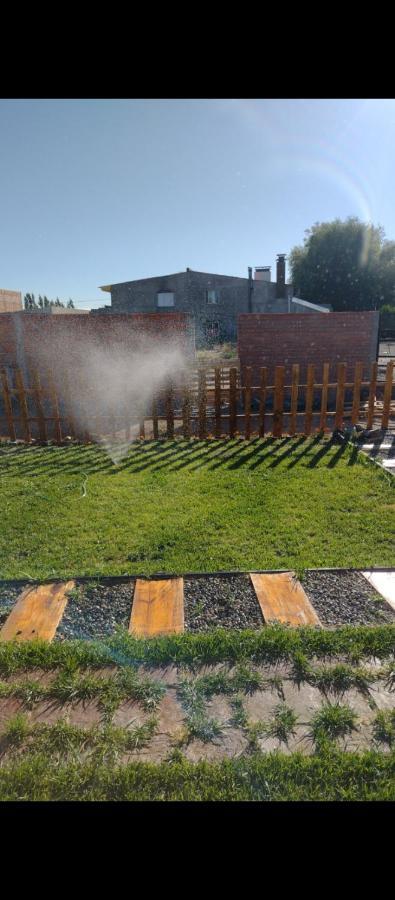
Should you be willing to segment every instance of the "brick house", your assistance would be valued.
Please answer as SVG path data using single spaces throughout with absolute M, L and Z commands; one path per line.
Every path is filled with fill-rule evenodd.
M 197 347 L 219 341 L 235 341 L 237 337 L 237 321 L 240 313 L 283 313 L 292 311 L 292 285 L 285 283 L 285 254 L 277 257 L 277 274 L 275 283 L 271 281 L 270 267 L 255 268 L 254 279 L 250 268 L 248 278 L 199 272 L 188 269 L 183 272 L 103 286 L 101 290 L 111 293 L 111 306 L 94 312 L 100 315 L 104 313 L 124 313 L 128 312 L 145 313 L 172 311 L 189 313 L 194 318 Z

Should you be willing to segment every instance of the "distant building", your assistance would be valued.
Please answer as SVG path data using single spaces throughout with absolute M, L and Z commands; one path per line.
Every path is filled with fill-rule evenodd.
M 23 310 L 22 297 L 21 292 L 8 290 L 4 289 L 0 289 L 0 313 L 9 312 L 17 312 Z

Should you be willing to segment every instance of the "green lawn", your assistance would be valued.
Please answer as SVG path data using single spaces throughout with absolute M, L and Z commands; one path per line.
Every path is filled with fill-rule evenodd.
M 105 452 L 96 446 L 40 447 L 3 447 L 0 451 L 0 579 L 29 577 L 39 579 L 77 575 L 265 569 L 340 566 L 364 567 L 394 565 L 394 497 L 391 477 L 360 457 L 355 449 L 317 438 L 275 440 L 186 442 L 182 441 L 150 442 L 132 445 L 128 457 L 115 467 Z

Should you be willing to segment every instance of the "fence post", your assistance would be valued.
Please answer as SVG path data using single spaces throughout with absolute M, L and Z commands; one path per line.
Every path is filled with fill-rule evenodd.
M 47 377 L 49 392 L 50 396 L 54 422 L 54 434 L 56 443 L 60 444 L 62 441 L 62 436 L 60 415 L 58 398 L 53 375 L 52 370 L 47 370 Z
M 355 366 L 355 371 L 353 391 L 353 402 L 351 418 L 351 425 L 355 425 L 358 420 L 360 412 L 360 396 L 361 386 L 363 371 L 363 364 L 359 361 Z
M 26 442 L 31 442 L 31 434 L 29 424 L 29 417 L 24 383 L 21 370 L 17 367 L 16 372 L 16 387 L 19 401 L 20 411 L 20 416 L 25 437 Z
M 309 364 L 307 370 L 307 384 L 306 389 L 305 412 L 305 428 L 304 432 L 307 437 L 311 434 L 312 416 L 312 410 L 314 390 L 314 379 L 315 367 L 313 364 Z
M 191 403 L 190 392 L 188 384 L 185 382 L 183 393 L 182 417 L 183 419 L 183 437 L 187 440 L 189 440 L 191 436 L 191 424 L 190 420 L 191 410 Z
M 206 404 L 207 400 L 206 387 L 206 374 L 204 369 L 199 369 L 198 376 L 198 429 L 199 439 L 203 439 L 207 437 L 206 416 Z
M 292 369 L 292 377 L 291 400 L 291 410 L 289 430 L 289 435 L 294 436 L 296 432 L 297 422 L 297 408 L 298 398 L 299 376 L 300 369 L 299 364 L 293 364 Z
M 37 413 L 38 424 L 40 441 L 44 443 L 47 441 L 47 434 L 45 418 L 41 400 L 41 395 L 42 391 L 40 377 L 38 370 L 34 370 L 32 377 L 33 394 Z
M 221 372 L 220 368 L 216 367 L 215 370 L 215 437 L 220 439 L 221 435 Z
M 237 397 L 236 393 L 237 375 L 237 369 L 231 366 L 229 374 L 229 436 L 234 439 L 237 427 Z
M 167 438 L 174 438 L 174 418 L 173 395 L 173 387 L 171 383 L 170 383 L 167 390 L 166 399 L 166 410 L 167 432 Z
M 344 411 L 344 394 L 346 374 L 346 364 L 341 362 L 338 366 L 337 379 L 336 406 L 335 425 L 334 424 L 335 429 L 340 429 L 343 423 Z
M 259 401 L 259 436 L 264 438 L 265 430 L 265 416 L 266 398 L 267 376 L 267 368 L 262 366 L 261 371 L 260 398 Z
M 12 403 L 12 397 L 8 383 L 7 372 L 5 368 L 1 368 L 2 393 L 3 392 L 5 410 L 10 441 L 16 441 L 16 436 L 13 418 Z
M 372 365 L 368 405 L 367 430 L 369 430 L 372 428 L 374 416 L 375 408 L 375 399 L 377 382 L 378 364 L 376 361 Z
M 153 430 L 153 434 L 154 440 L 158 440 L 159 435 L 158 426 L 158 416 L 157 403 L 157 399 L 154 397 L 152 401 L 152 414 Z
M 383 409 L 381 426 L 382 430 L 386 430 L 389 424 L 390 408 L 392 395 L 393 381 L 393 376 L 394 360 L 388 362 L 386 369 L 386 374 L 383 403 Z
M 284 381 L 284 366 L 275 366 L 275 386 L 274 395 L 273 418 L 273 426 L 272 431 L 273 437 L 282 437 L 283 421 L 283 403 Z
M 251 389 L 252 383 L 252 367 L 245 367 L 245 382 L 244 403 L 245 425 L 245 439 L 249 441 L 251 434 L 251 407 L 252 393 Z
M 76 430 L 73 415 L 71 409 L 72 408 L 71 401 L 71 397 L 69 380 L 67 375 L 65 372 L 64 379 L 64 387 L 63 391 L 65 399 L 66 414 L 68 421 L 68 425 L 71 437 L 74 438 L 76 437 Z
M 321 402 L 320 429 L 320 431 L 325 432 L 326 430 L 327 411 L 328 397 L 328 393 L 329 375 L 330 367 L 329 363 L 324 363 L 323 366 L 322 387 Z

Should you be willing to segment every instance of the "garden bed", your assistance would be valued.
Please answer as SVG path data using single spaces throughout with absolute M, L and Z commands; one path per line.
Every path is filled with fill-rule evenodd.
M 303 587 L 315 609 L 323 625 L 327 627 L 346 624 L 357 625 L 373 625 L 391 623 L 395 623 L 395 612 L 391 607 L 369 584 L 361 573 L 348 571 L 330 572 L 309 571 L 305 573 L 303 580 Z
M 128 628 L 129 624 L 135 583 L 133 579 L 129 583 L 99 584 L 79 584 L 69 597 L 66 609 L 58 628 L 55 640 L 82 639 L 100 639 L 112 635 L 119 626 Z
M 185 631 L 204 631 L 217 627 L 238 629 L 249 628 L 261 628 L 264 623 L 262 615 L 249 575 L 243 574 L 232 576 L 214 576 L 184 579 L 184 588 Z

